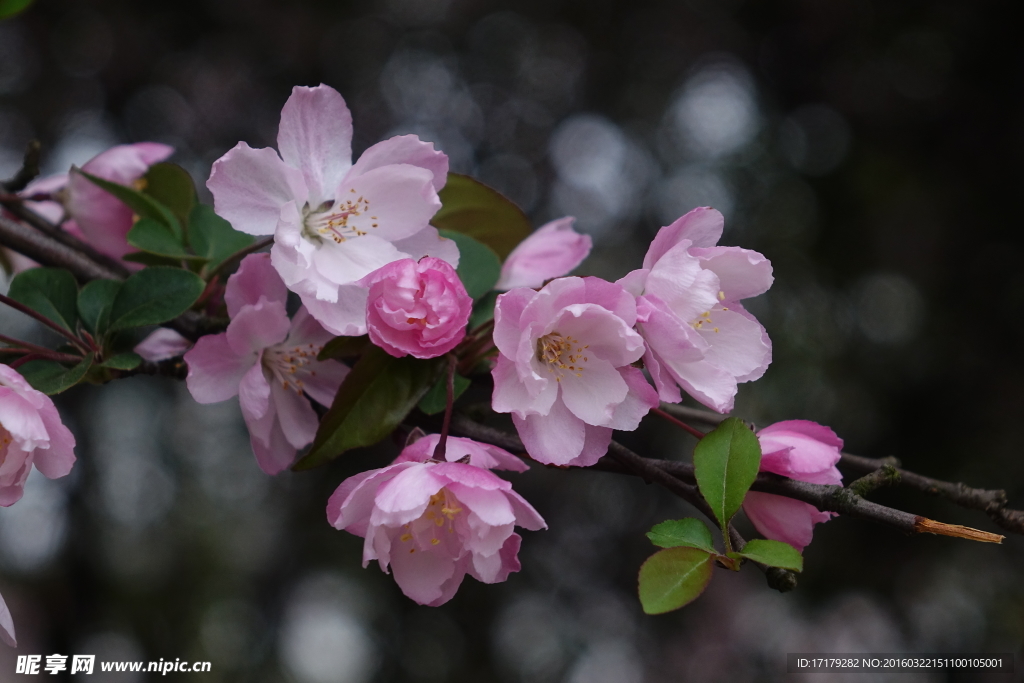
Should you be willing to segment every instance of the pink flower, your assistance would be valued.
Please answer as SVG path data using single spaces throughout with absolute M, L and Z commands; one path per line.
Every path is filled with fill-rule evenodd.
M 843 441 L 828 427 L 807 420 L 790 420 L 773 424 L 761 430 L 757 434 L 763 453 L 760 470 L 811 483 L 835 485 L 841 484 L 842 476 L 836 466 L 841 456 Z M 748 492 L 743 504 L 745 513 L 761 534 L 768 538 L 788 543 L 800 551 L 811 542 L 814 524 L 829 520 L 835 513 L 819 511 L 812 505 L 786 497 L 757 492 Z
M 575 269 L 588 255 L 592 247 L 590 236 L 577 233 L 572 228 L 575 218 L 565 217 L 548 223 L 538 229 L 516 247 L 504 262 L 499 280 L 494 289 L 505 291 L 518 287 L 539 288 L 548 280 L 566 275 Z
M 446 441 L 445 461 L 456 462 L 462 461 L 474 466 L 486 469 L 500 469 L 521 472 L 528 470 L 528 466 L 524 461 L 499 447 L 478 442 L 465 438 L 449 436 Z M 423 462 L 431 459 L 440 438 L 440 434 L 430 434 L 416 440 L 405 448 L 393 464 L 406 461 Z
M 714 247 L 721 236 L 724 222 L 719 212 L 707 207 L 695 209 L 660 231 L 650 246 L 641 269 L 629 274 L 619 282 L 637 296 L 637 328 L 648 346 L 643 360 L 663 401 L 674 402 L 681 401 L 680 387 L 703 404 L 720 412 L 731 411 L 739 383 L 759 379 L 771 361 L 771 343 L 763 327 L 738 302 L 766 291 L 773 281 L 771 263 L 759 253 L 735 247 Z
M 467 573 L 483 583 L 499 583 L 521 568 L 517 556 L 522 537 L 512 531 L 516 524 L 530 530 L 546 528 L 545 522 L 533 507 L 511 489 L 511 484 L 482 467 L 456 462 L 425 461 L 437 440 L 428 436 L 407 447 L 393 465 L 352 476 L 341 484 L 328 501 L 327 518 L 333 526 L 364 538 L 363 566 L 376 559 L 384 572 L 390 567 L 402 592 L 417 603 L 438 607 L 452 598 Z M 449 436 L 448 452 L 464 452 L 471 457 L 493 457 L 495 451 L 502 452 L 501 461 L 515 456 L 480 444 L 453 443 Z
M 257 462 L 267 474 L 276 474 L 291 464 L 298 450 L 312 442 L 318 426 L 318 419 L 306 396 L 324 405 L 330 405 L 348 369 L 336 360 L 317 361 L 316 356 L 331 337 L 302 307 L 289 322 L 285 309 L 287 290 L 272 266 L 268 253 L 246 256 L 237 272 L 228 279 L 224 297 L 231 320 L 225 333 L 201 337 L 184 358 L 189 367 L 187 385 L 194 399 L 201 403 L 220 402 L 238 394 Z
M 158 328 L 148 335 L 144 340 L 134 347 L 133 351 L 147 361 L 157 362 L 179 356 L 186 352 L 192 345 L 190 341 L 174 330 L 167 328 Z
M 31 387 L 21 375 L 9 366 L 0 364 L 0 506 L 10 506 L 22 497 L 24 484 L 33 465 L 50 479 L 68 475 L 75 461 L 74 448 L 76 439 L 62 423 L 53 401 L 47 396 Z
M 72 172 L 65 191 L 64 206 L 76 225 L 68 227 L 73 233 L 77 226 L 85 240 L 100 251 L 118 259 L 135 249 L 127 243 L 126 237 L 134 222 L 134 212 L 122 202 L 81 175 Z M 175 151 L 172 147 L 160 143 L 145 142 L 133 144 L 116 146 L 101 153 L 83 165 L 82 170 L 93 175 L 124 185 L 131 185 L 145 174 L 151 165 L 164 160 Z
M 510 413 L 530 456 L 546 464 L 590 466 L 606 452 L 613 429 L 635 430 L 644 415 L 659 404 L 657 394 L 645 379 L 641 370 L 630 366 L 644 354 L 644 341 L 632 328 L 636 322 L 635 299 L 620 286 L 599 279 L 570 277 L 554 280 L 539 291 L 517 288 L 498 297 L 495 312 L 494 342 L 500 352 L 493 370 L 494 386 L 492 406 L 496 412 Z
M 17 647 L 15 632 L 12 616 L 1 594 L 0 597 L 0 639 L 11 647 Z
M 395 261 L 375 271 L 359 282 L 368 288 L 366 316 L 370 340 L 396 358 L 411 355 L 417 358 L 433 358 L 451 351 L 465 336 L 466 328 L 473 304 L 455 270 L 446 262 L 438 258 L 426 257 L 417 262 L 409 258 Z
M 323 84 L 314 88 L 296 87 L 282 110 L 278 138 L 278 152 L 268 148 L 254 150 L 242 142 L 214 163 L 208 186 L 214 195 L 216 211 L 242 233 L 276 236 L 271 259 L 287 286 L 299 295 L 310 314 L 336 335 L 365 335 L 366 291 L 355 282 L 394 260 L 432 255 L 457 265 L 459 252 L 453 241 L 441 238 L 428 222 L 441 205 L 436 192 L 445 185 L 448 167 L 447 156 L 412 135 L 395 137 L 368 148 L 353 165 L 351 161 L 352 122 L 350 113 L 340 93 Z

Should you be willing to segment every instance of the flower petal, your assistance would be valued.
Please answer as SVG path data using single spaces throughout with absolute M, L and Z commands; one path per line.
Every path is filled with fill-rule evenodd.
M 426 169 L 432 173 L 432 183 L 435 190 L 440 191 L 446 183 L 449 166 L 447 154 L 435 149 L 433 143 L 424 141 L 415 135 L 401 135 L 379 142 L 366 149 L 354 165 L 351 172 L 352 176 L 359 175 L 380 167 L 395 164 L 406 164 Z
M 287 300 L 287 288 L 271 262 L 270 253 L 258 253 L 246 256 L 241 262 L 237 271 L 229 277 L 225 288 L 224 299 L 230 317 L 234 318 L 244 305 L 255 306 L 262 297 L 269 302 L 278 302 L 284 305 Z
M 269 433 L 266 444 L 251 434 L 250 441 L 255 457 L 260 468 L 269 475 L 275 475 L 289 467 L 294 460 L 297 450 L 288 443 L 279 423 L 275 420 Z
M 643 269 L 651 268 L 671 249 L 684 240 L 689 240 L 696 247 L 711 247 L 717 244 L 724 230 L 724 218 L 720 212 L 709 207 L 699 207 L 692 210 L 668 226 L 661 228 L 650 246 L 643 263 Z
M 427 226 L 428 222 L 442 205 L 432 184 L 433 176 L 430 171 L 407 164 L 393 164 L 373 169 L 354 177 L 351 172 L 338 187 L 336 199 L 340 201 L 349 200 L 356 202 L 357 210 L 347 217 L 347 228 L 393 241 L 413 236 Z
M 187 386 L 194 399 L 200 403 L 213 403 L 223 401 L 237 394 L 242 377 L 253 365 L 256 359 L 255 354 L 238 354 L 233 350 L 228 342 L 226 333 L 215 335 L 208 335 L 200 338 L 192 349 L 183 356 L 188 367 Z
M 0 639 L 9 646 L 16 648 L 17 646 L 15 631 L 12 617 L 8 608 L 1 594 L 0 597 Z
M 555 400 L 548 415 L 537 415 L 533 414 L 521 417 L 516 413 L 512 414 L 514 424 L 525 447 L 532 458 L 544 464 L 565 465 L 569 464 L 583 452 L 586 434 L 584 422 L 570 412 L 561 400 Z
M 831 513 L 820 511 L 808 503 L 777 495 L 757 492 L 748 492 L 743 504 L 744 512 L 759 532 L 767 538 L 789 544 L 801 552 L 811 542 L 813 535 L 813 526 L 817 523 L 828 521 L 832 517 Z
M 236 230 L 253 235 L 271 235 L 275 233 L 284 204 L 294 201 L 300 206 L 307 201 L 307 193 L 301 173 L 285 164 L 272 148 L 252 149 L 245 142 L 241 142 L 213 164 L 207 186 L 213 195 L 216 212 L 231 223 Z
M 718 276 L 721 290 L 728 301 L 736 301 L 761 294 L 767 291 L 773 283 L 773 269 L 770 261 L 758 252 L 737 247 L 710 247 L 708 248 L 691 248 L 690 253 L 698 257 L 703 268 L 713 271 Z
M 511 252 L 502 266 L 500 279 L 494 288 L 500 291 L 521 287 L 540 288 L 547 280 L 566 275 L 576 268 L 588 255 L 592 247 L 590 236 L 577 233 L 572 229 L 574 217 L 565 217 L 546 224 L 530 235 Z
M 281 157 L 286 164 L 301 171 L 310 195 L 309 202 L 312 206 L 319 206 L 324 200 L 334 199 L 333 193 L 351 167 L 351 144 L 353 128 L 351 114 L 342 96 L 331 87 L 322 84 L 316 87 L 296 86 L 282 109 L 278 135 L 278 147 Z

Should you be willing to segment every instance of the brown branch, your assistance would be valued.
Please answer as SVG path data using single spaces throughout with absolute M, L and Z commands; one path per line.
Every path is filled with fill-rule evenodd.
M 0 183 L 0 189 L 9 192 L 17 192 L 23 189 L 40 173 L 41 149 L 41 143 L 37 140 L 31 140 L 28 144 L 24 155 L 22 165 L 16 175 L 9 179 Z
M 892 467 L 899 478 L 898 484 L 933 495 L 942 497 L 961 507 L 985 512 L 997 525 L 1011 532 L 1024 534 L 1024 511 L 1007 508 L 1008 500 L 1006 491 L 974 488 L 958 482 L 946 482 L 915 473 L 901 468 L 899 460 L 895 458 L 874 459 L 842 452 L 840 465 L 864 473 L 871 473 L 888 466 Z M 711 425 L 721 424 L 728 416 L 707 411 L 671 404 L 661 404 L 662 410 L 680 419 Z
M 43 265 L 68 269 L 81 283 L 96 279 L 122 279 L 122 275 L 111 269 L 98 263 L 81 252 L 60 242 L 28 225 L 14 221 L 0 214 L 0 244 L 26 256 Z
M 100 252 L 87 243 L 51 223 L 25 205 L 19 196 L 0 196 L 0 204 L 12 215 L 56 241 L 84 255 L 96 263 L 108 269 L 117 275 L 113 279 L 123 279 L 131 273 L 120 261 Z M 31 254 L 24 254 L 33 258 Z
M 923 533 L 939 534 L 980 541 L 1000 543 L 1005 537 L 966 527 L 942 523 L 866 500 L 849 489 L 839 486 L 812 484 L 782 477 L 771 473 L 760 473 L 750 490 L 779 495 L 806 502 L 822 510 L 882 524 L 910 534 Z M 647 458 L 635 454 L 613 441 L 608 454 L 632 473 L 641 473 L 644 478 L 661 484 L 692 504 L 695 477 L 693 465 L 688 463 Z M 513 450 L 523 450 L 519 440 L 460 416 L 453 421 L 453 427 L 465 436 Z M 675 478 L 682 486 L 668 482 Z M 499 438 L 492 440 L 494 436 L 501 434 Z

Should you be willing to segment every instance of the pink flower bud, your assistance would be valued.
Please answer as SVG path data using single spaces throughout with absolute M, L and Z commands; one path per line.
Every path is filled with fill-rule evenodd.
M 539 288 L 548 280 L 569 274 L 587 257 L 592 247 L 592 239 L 588 236 L 577 233 L 572 228 L 574 217 L 566 217 L 550 222 L 538 229 L 516 247 L 504 262 L 499 280 L 494 289 L 505 291 L 518 287 Z
M 434 358 L 447 353 L 462 341 L 472 309 L 472 302 L 454 269 L 446 262 L 438 258 L 426 257 L 417 262 L 409 258 L 395 261 L 375 271 L 362 280 L 360 284 L 369 288 L 367 303 L 367 327 L 371 341 L 396 358 L 411 355 L 417 358 Z
M 835 466 L 841 456 L 843 441 L 828 427 L 807 420 L 790 420 L 773 424 L 759 431 L 757 435 L 763 452 L 760 470 L 811 483 L 835 485 L 842 483 L 842 475 Z M 800 551 L 811 542 L 814 524 L 828 521 L 834 513 L 820 511 L 808 503 L 777 495 L 750 491 L 744 501 L 744 511 L 759 532 L 767 538 L 788 543 Z
M 75 440 L 72 434 L 62 423 L 53 401 L 47 396 L 33 388 L 18 372 L 6 365 L 0 365 L 0 506 L 10 506 L 22 497 L 24 484 L 33 465 L 49 478 L 59 478 L 69 473 L 75 461 L 74 452 Z
M 335 527 L 364 538 L 363 566 L 376 559 L 385 573 L 390 567 L 403 593 L 420 604 L 439 606 L 452 598 L 467 573 L 483 583 L 499 583 L 521 568 L 517 556 L 522 537 L 513 532 L 515 524 L 531 530 L 546 528 L 544 520 L 525 500 L 513 491 L 509 482 L 474 464 L 429 461 L 428 444 L 436 444 L 436 437 L 426 437 L 407 447 L 392 466 L 364 472 L 345 480 L 332 495 L 327 506 L 328 521 Z M 471 463 L 476 455 L 499 451 L 511 459 L 512 455 L 482 444 L 452 443 L 448 449 L 469 454 Z

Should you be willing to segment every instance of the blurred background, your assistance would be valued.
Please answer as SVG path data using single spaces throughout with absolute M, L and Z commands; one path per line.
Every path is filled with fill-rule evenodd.
M 725 244 L 757 249 L 773 261 L 777 281 L 768 294 L 748 302 L 774 341 L 774 362 L 763 379 L 740 389 L 736 413 L 759 424 L 800 417 L 832 425 L 854 454 L 901 457 L 909 469 L 1009 492 L 1015 507 L 1024 506 L 1024 396 L 1021 166 L 1024 149 L 1024 59 L 1009 2 L 809 0 L 218 0 L 142 3 L 125 0 L 40 0 L 19 18 L 0 23 L 0 178 L 15 173 L 28 140 L 43 140 L 46 173 L 62 172 L 116 143 L 151 140 L 169 143 L 201 186 L 213 161 L 241 139 L 257 147 L 274 146 L 279 112 L 293 85 L 327 83 L 342 92 L 354 114 L 356 152 L 395 133 L 416 133 L 447 151 L 455 171 L 473 174 L 519 203 L 537 224 L 569 213 L 595 241 L 595 251 L 579 272 L 616 279 L 638 266 L 655 231 L 694 206 L 713 205 L 726 215 Z M 57 401 L 78 440 L 79 463 L 65 480 L 30 477 L 23 501 L 0 511 L 0 590 L 14 614 L 21 648 L 0 648 L 1 679 L 12 680 L 15 654 L 94 653 L 103 660 L 210 659 L 213 673 L 178 675 L 181 680 L 271 683 L 767 681 L 784 679 L 786 652 L 1021 652 L 1024 647 L 1024 538 L 993 547 L 935 537 L 907 537 L 851 519 L 818 526 L 797 591 L 784 595 L 771 591 L 758 571 L 718 572 L 706 594 L 680 613 L 645 618 L 635 596 L 636 571 L 653 548 L 642 535 L 652 524 L 692 512 L 665 492 L 626 477 L 590 471 L 534 471 L 510 477 L 549 522 L 550 531 L 524 533 L 522 572 L 493 587 L 467 580 L 454 600 L 440 609 L 414 606 L 376 566 L 360 568 L 361 540 L 326 525 L 326 498 L 346 475 L 388 463 L 398 449 L 388 442 L 315 471 L 269 478 L 256 467 L 236 402 L 200 407 L 172 380 L 136 378 L 101 388 L 79 386 Z M 911 492 L 887 491 L 877 500 L 948 522 L 995 530 L 986 518 Z M 694 443 L 667 425 L 646 424 L 625 441 L 647 455 L 687 459 Z M 1003 681 L 1013 677 L 960 674 L 890 676 L 899 681 Z M 35 334 L 26 321 L 4 309 L 0 321 L 7 335 Z M 110 681 L 155 680 L 121 673 Z

